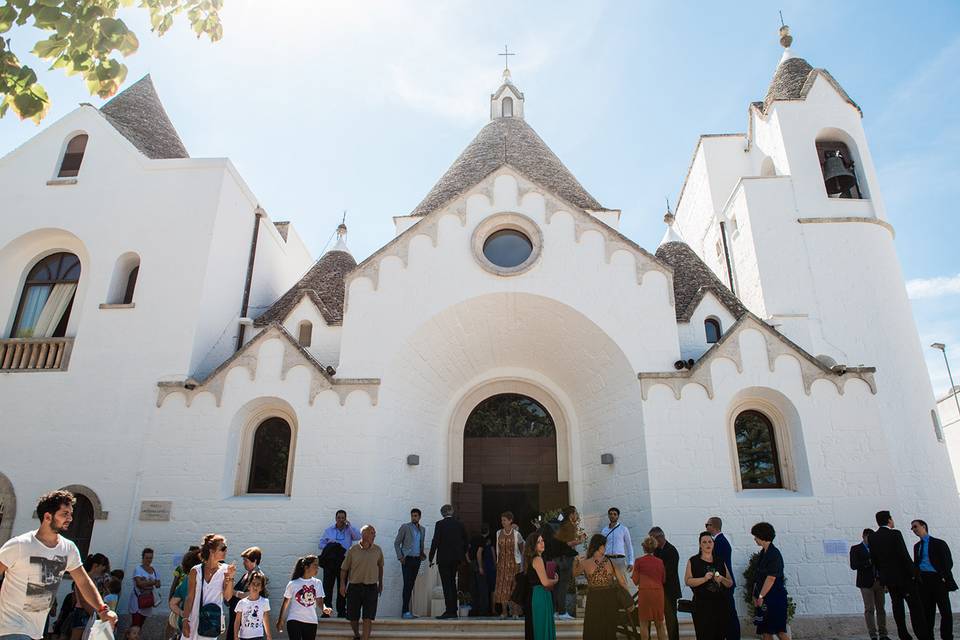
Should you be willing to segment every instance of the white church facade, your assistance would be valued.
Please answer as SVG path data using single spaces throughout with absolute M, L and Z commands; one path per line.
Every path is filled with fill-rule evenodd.
M 234 551 L 256 544 L 264 549 L 264 569 L 281 582 L 297 556 L 315 552 L 321 532 L 343 507 L 354 524 L 373 523 L 388 557 L 382 613 L 399 614 L 401 575 L 389 547 L 412 506 L 423 509 L 429 533 L 443 503 L 452 502 L 471 529 L 508 507 L 526 515 L 574 503 L 596 530 L 608 507 L 618 506 L 636 541 L 653 525 L 661 525 L 684 558 L 693 554 L 705 517 L 720 515 L 733 545 L 737 576 L 756 548 L 748 528 L 761 519 L 775 524 L 798 616 L 857 615 L 863 604 L 839 541 L 857 542 L 878 509 L 891 509 L 899 525 L 922 516 L 938 536 L 960 545 L 960 503 L 946 448 L 937 438 L 933 396 L 859 107 L 832 76 L 785 51 L 764 100 L 750 104 L 746 133 L 701 136 L 661 246 L 645 250 L 618 231 L 620 211 L 599 204 L 524 119 L 525 97 L 508 75 L 490 99 L 490 120 L 411 214 L 395 218 L 396 237 L 358 264 L 347 248 L 344 227 L 336 247 L 315 261 L 291 224 L 273 221 L 229 160 L 190 158 L 146 77 L 101 107 L 82 105 L 0 160 L 3 225 L 0 231 L 0 400 L 4 436 L 0 456 L 0 541 L 35 525 L 31 509 L 42 492 L 68 486 L 81 496 L 75 533 L 81 546 L 133 566 L 144 546 L 154 547 L 162 571 L 209 530 L 225 533 Z

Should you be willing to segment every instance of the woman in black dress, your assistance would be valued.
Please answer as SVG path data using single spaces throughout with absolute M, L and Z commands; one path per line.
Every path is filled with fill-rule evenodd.
M 757 565 L 753 596 L 757 614 L 757 633 L 765 640 L 772 640 L 775 636 L 781 640 L 791 640 L 787 630 L 787 614 L 788 608 L 787 593 L 784 583 L 784 563 L 781 553 L 772 543 L 775 537 L 774 526 L 765 522 L 759 522 L 752 527 L 751 532 L 757 545 L 762 547 Z
M 728 591 L 732 586 L 729 567 L 714 557 L 714 540 L 709 532 L 704 531 L 699 536 L 700 552 L 688 560 L 685 571 L 685 584 L 693 589 L 693 620 L 697 640 L 722 640 L 729 618 Z

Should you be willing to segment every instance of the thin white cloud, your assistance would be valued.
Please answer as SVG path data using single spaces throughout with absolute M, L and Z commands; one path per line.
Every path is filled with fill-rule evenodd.
M 951 295 L 960 294 L 960 273 L 954 276 L 914 279 L 907 281 L 906 287 L 909 298 L 913 299 L 934 298 Z

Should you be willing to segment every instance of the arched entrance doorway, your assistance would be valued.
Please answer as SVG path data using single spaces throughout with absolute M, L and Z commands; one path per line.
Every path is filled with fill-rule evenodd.
M 466 420 L 463 434 L 463 482 L 452 485 L 453 504 L 469 533 L 478 532 L 482 523 L 488 523 L 494 532 L 500 527 L 500 513 L 511 510 L 522 533 L 526 534 L 533 530 L 531 521 L 537 514 L 561 508 L 569 502 L 568 482 L 558 482 L 557 433 L 553 418 L 543 405 L 529 396 L 513 393 L 502 393 L 488 397 L 475 406 Z

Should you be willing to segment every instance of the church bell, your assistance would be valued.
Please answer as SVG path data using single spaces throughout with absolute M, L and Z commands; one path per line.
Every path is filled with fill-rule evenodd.
M 833 195 L 846 193 L 856 185 L 856 180 L 851 168 L 847 166 L 845 159 L 841 156 L 839 151 L 835 151 L 831 156 L 827 157 L 823 166 L 824 181 L 828 195 Z

